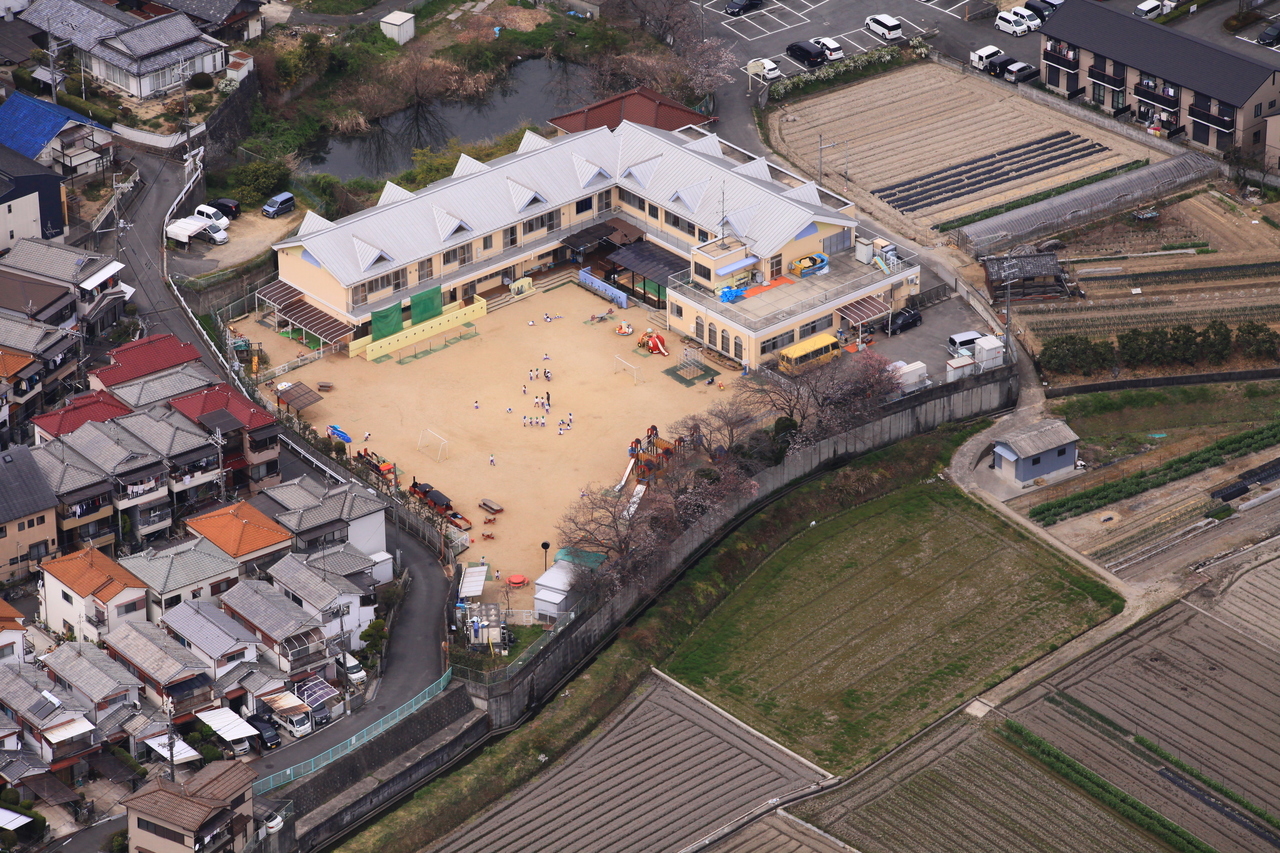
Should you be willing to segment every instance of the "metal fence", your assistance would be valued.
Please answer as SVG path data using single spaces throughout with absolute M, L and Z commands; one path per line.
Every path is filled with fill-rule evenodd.
M 553 628 L 546 632 L 524 650 L 515 661 L 505 667 L 498 669 L 482 671 L 460 666 L 451 667 L 451 671 L 456 670 L 459 678 L 475 684 L 498 684 L 512 679 L 569 625 L 584 612 L 584 602 L 580 602 L 558 618 Z
M 253 786 L 254 796 L 263 795 L 270 791 L 317 771 L 376 737 L 421 708 L 424 704 L 440 694 L 451 681 L 453 670 L 449 669 L 434 683 L 413 698 L 345 741 L 308 760 L 267 777 L 258 780 Z

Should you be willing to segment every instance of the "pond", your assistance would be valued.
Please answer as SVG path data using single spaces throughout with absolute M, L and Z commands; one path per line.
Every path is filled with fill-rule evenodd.
M 323 138 L 310 150 L 304 151 L 303 172 L 328 173 L 346 181 L 354 177 L 391 178 L 412 167 L 413 150 L 423 148 L 442 149 L 453 138 L 468 144 L 502 135 L 524 124 L 545 125 L 545 120 L 591 102 L 582 65 L 537 59 L 518 62 L 484 102 L 440 101 L 421 102 L 378 121 L 370 132 L 357 136 Z

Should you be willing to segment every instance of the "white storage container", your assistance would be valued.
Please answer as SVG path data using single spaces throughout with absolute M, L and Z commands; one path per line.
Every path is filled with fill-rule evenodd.
M 975 372 L 976 366 L 974 359 L 968 356 L 962 356 L 957 358 L 951 359 L 946 362 L 947 368 L 946 381 L 949 383 L 971 375 Z
M 1004 355 L 1004 343 L 998 338 L 988 335 L 973 343 L 974 357 L 979 370 L 986 370 L 998 366 L 1003 363 Z

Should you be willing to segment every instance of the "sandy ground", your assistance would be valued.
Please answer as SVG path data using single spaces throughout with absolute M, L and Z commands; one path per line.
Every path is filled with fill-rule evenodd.
M 472 523 L 473 545 L 461 558 L 464 563 L 485 560 L 505 579 L 516 573 L 534 579 L 543 572 L 542 541 L 551 542 L 551 558 L 559 547 L 554 526 L 587 485 L 614 486 L 628 467 L 628 444 L 653 424 L 666 436 L 669 423 L 700 410 L 729 391 L 734 374 L 721 374 L 726 386 L 684 386 L 660 372 L 678 364 L 681 352 L 678 334 L 665 334 L 671 356 L 641 355 L 635 345 L 648 320 L 646 308 L 629 308 L 604 325 L 583 322 L 608 307 L 600 298 L 572 285 L 533 295 L 476 322 L 480 335 L 402 365 L 395 359 L 376 364 L 343 355 L 331 356 L 287 374 L 282 381 L 333 382 L 336 389 L 303 413 L 319 430 L 336 423 L 356 440 L 350 451 L 366 447 L 398 463 L 405 489 L 415 477 L 443 491 Z M 275 365 L 296 357 L 304 350 L 248 319 L 232 324 L 253 339 L 263 342 Z M 550 392 L 552 407 L 545 427 L 522 427 L 522 417 L 542 416 L 534 397 Z M 448 440 L 448 458 L 438 462 L 436 445 L 417 449 L 426 428 Z M 483 497 L 495 500 L 506 509 L 488 526 L 477 504 Z M 511 593 L 511 609 L 531 609 L 533 585 Z M 641 369 L 641 385 L 628 372 L 614 372 L 617 355 Z M 611 331 L 620 318 L 630 321 L 637 333 L 624 339 Z M 502 586 L 491 578 L 483 600 L 501 602 Z M 528 381 L 530 369 L 552 371 L 552 381 Z M 573 428 L 560 435 L 556 423 L 573 413 Z M 564 318 L 544 322 L 543 313 Z M 367 445 L 360 441 L 367 431 L 373 434 Z

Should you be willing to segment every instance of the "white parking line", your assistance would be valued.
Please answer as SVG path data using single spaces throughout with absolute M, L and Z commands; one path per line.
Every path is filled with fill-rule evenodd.
M 1235 38 L 1260 47 L 1276 52 L 1280 53 L 1280 46 L 1274 46 L 1258 45 L 1256 39 L 1238 35 Z

